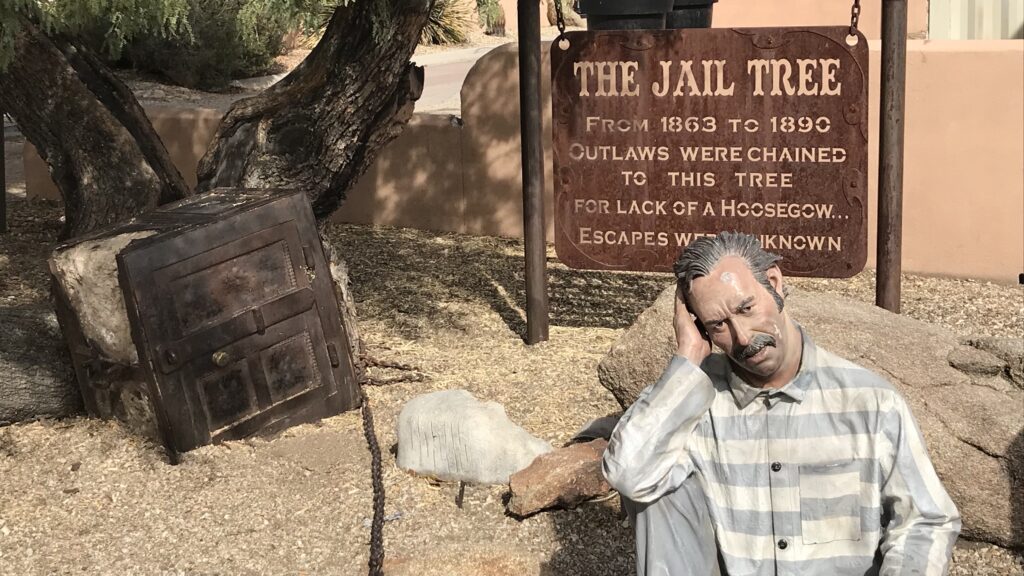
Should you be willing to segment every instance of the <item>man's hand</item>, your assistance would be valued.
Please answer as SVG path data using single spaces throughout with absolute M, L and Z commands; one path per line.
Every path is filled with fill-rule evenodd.
M 674 312 L 674 327 L 677 346 L 676 354 L 685 357 L 698 367 L 711 353 L 710 341 L 704 337 L 702 332 L 697 328 L 695 316 L 687 309 L 681 287 L 677 287 Z

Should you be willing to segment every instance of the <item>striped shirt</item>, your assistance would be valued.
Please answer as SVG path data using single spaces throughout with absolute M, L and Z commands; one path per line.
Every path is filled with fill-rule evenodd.
M 921 435 L 905 401 L 888 382 L 869 371 L 815 346 L 804 334 L 801 367 L 796 377 L 781 389 L 767 390 L 751 387 L 733 373 L 724 354 L 712 354 L 699 369 L 683 357 L 674 357 L 660 380 L 643 391 L 621 419 L 613 434 L 603 460 L 604 475 L 622 496 L 637 502 L 652 502 L 679 487 L 691 474 L 698 473 L 706 496 L 719 551 L 729 576 L 758 575 L 944 575 L 960 528 L 960 516 L 933 469 Z

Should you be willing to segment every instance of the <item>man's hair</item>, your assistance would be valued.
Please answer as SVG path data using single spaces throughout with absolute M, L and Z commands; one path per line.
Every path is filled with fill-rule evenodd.
M 722 232 L 717 235 L 701 237 L 688 244 L 674 265 L 674 273 L 684 294 L 690 294 L 693 280 L 709 275 L 714 267 L 725 257 L 734 256 L 743 259 L 757 281 L 765 287 L 775 300 L 779 310 L 783 309 L 783 297 L 777 293 L 768 280 L 766 272 L 780 261 L 782 257 L 764 250 L 756 236 L 737 232 Z

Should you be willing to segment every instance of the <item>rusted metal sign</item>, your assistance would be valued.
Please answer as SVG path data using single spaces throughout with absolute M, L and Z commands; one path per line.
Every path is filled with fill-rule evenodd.
M 797 276 L 849 277 L 863 269 L 867 256 L 868 48 L 862 34 L 850 46 L 847 26 L 840 27 L 571 32 L 551 46 L 555 185 L 556 252 L 571 268 L 668 271 L 682 248 L 696 237 L 735 230 L 757 235 L 766 249 L 783 256 L 782 271 Z

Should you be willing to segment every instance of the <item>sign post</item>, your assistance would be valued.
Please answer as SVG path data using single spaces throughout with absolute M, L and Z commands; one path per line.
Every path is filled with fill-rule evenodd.
M 876 305 L 896 313 L 900 313 L 901 285 L 902 208 L 906 55 L 907 0 L 883 0 L 882 27 L 882 59 L 878 191 L 879 195 L 876 257 L 877 263 L 876 288 Z
M 549 314 L 546 267 L 546 238 L 543 195 L 543 152 L 541 134 L 540 80 L 541 68 L 540 39 L 540 10 L 538 1 L 520 0 L 518 4 L 519 52 L 520 118 L 522 141 L 522 164 L 525 255 L 526 265 L 527 327 L 526 344 L 534 344 L 548 340 Z
M 851 277 L 863 269 L 867 258 L 868 46 L 862 34 L 850 36 L 850 26 L 831 27 L 570 32 L 552 46 L 553 149 L 555 176 L 555 245 L 559 258 L 571 267 L 588 269 L 669 271 L 682 248 L 695 238 L 732 229 L 757 235 L 766 249 L 781 255 L 783 272 L 794 276 Z

